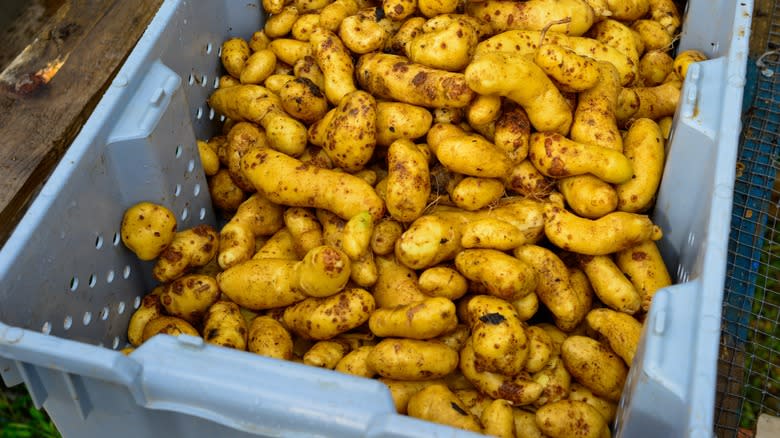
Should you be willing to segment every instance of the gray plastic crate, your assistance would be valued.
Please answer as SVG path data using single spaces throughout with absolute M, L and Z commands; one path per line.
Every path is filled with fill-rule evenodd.
M 167 0 L 162 7 L 80 133 L 0 253 L 0 371 L 7 386 L 24 382 L 37 406 L 43 406 L 66 437 L 195 436 L 467 436 L 471 434 L 396 414 L 388 391 L 379 382 L 203 344 L 200 338 L 157 336 L 127 358 L 116 350 L 126 344 L 125 331 L 128 319 L 150 285 L 150 264 L 138 262 L 120 243 L 117 231 L 126 207 L 142 199 L 164 204 L 178 215 L 181 228 L 215 221 L 194 140 L 208 137 L 217 128 L 213 112 L 204 104 L 220 72 L 218 51 L 222 41 L 231 36 L 248 37 L 263 22 L 259 2 Z M 674 125 L 670 150 L 654 218 L 665 230 L 661 250 L 679 284 L 658 292 L 622 402 L 615 433 L 620 437 L 712 436 L 717 354 L 728 234 L 752 1 L 691 0 L 679 48 L 702 48 L 712 59 L 690 68 Z

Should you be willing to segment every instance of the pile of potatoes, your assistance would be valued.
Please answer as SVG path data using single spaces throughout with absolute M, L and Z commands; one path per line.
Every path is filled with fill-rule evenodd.
M 206 342 L 379 380 L 388 385 L 398 413 L 500 437 L 607 437 L 654 293 L 672 282 L 656 245 L 663 232 L 645 214 L 652 207 L 664 168 L 665 143 L 689 63 L 706 59 L 696 51 L 669 56 L 681 21 L 673 0 L 383 0 L 263 0 L 269 19 L 249 40 L 234 38 L 224 42 L 220 54 L 226 72 L 208 104 L 226 118 L 222 134 L 197 143 L 212 199 L 227 221 L 220 231 L 206 224 L 178 232 L 174 215 L 163 206 L 143 202 L 128 209 L 122 224 L 122 240 L 141 260 L 156 260 L 153 272 L 160 285 L 148 294 L 130 320 L 127 339 L 135 347 L 159 333 L 201 336 Z

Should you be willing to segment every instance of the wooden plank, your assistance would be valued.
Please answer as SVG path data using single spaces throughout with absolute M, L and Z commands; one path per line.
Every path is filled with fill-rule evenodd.
M 138 0 L 130 2 L 118 0 L 69 0 L 57 13 L 56 17 L 39 33 L 36 40 L 0 76 L 0 192 L 0 245 L 5 242 L 34 197 L 87 119 L 115 74 L 160 6 L 161 0 Z

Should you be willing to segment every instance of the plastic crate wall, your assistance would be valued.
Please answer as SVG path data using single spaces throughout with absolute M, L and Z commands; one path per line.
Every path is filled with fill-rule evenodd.
M 164 4 L 80 134 L 0 254 L 0 277 L 5 287 L 0 293 L 0 371 L 8 385 L 25 382 L 37 405 L 43 405 L 66 436 L 237 436 L 257 434 L 273 436 L 448 436 L 469 434 L 396 414 L 389 394 L 381 383 L 203 344 L 199 338 L 158 336 L 127 357 L 113 350 L 125 344 L 124 329 L 140 295 L 150 287 L 149 264 L 138 263 L 116 238 L 124 208 L 142 199 L 163 203 L 179 215 L 182 229 L 199 222 L 215 223 L 194 140 L 207 137 L 214 131 L 213 114 L 204 103 L 219 72 L 218 47 L 225 38 L 235 35 L 247 37 L 261 25 L 258 2 L 168 0 Z M 752 2 L 691 0 L 679 49 L 702 48 L 713 59 L 690 68 L 673 129 L 669 156 L 654 218 L 666 233 L 660 247 L 679 284 L 658 292 L 623 399 L 616 432 L 617 436 L 711 436 L 715 373 L 728 227 L 737 139 L 740 124 L 734 112 L 740 106 Z

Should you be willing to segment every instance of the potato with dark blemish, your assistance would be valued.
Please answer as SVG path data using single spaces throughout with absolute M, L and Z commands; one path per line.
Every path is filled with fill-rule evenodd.
M 328 112 L 328 103 L 325 97 L 317 85 L 307 78 L 296 78 L 296 79 L 286 82 L 280 91 L 280 95 L 282 106 L 287 113 L 296 118 L 308 124 L 320 119 Z
M 440 380 L 422 381 L 408 381 L 391 379 L 380 377 L 378 380 L 386 385 L 390 391 L 397 413 L 402 414 L 407 414 L 407 405 L 412 396 L 421 390 L 431 385 L 444 383 Z
M 329 297 L 344 288 L 350 276 L 350 261 L 346 254 L 336 248 L 328 246 L 321 246 L 310 249 L 301 262 L 296 265 L 294 273 L 298 288 L 311 297 Z
M 569 18 L 569 21 L 549 27 L 550 31 L 563 33 L 576 36 L 584 34 L 593 24 L 596 18 L 593 10 L 585 0 L 558 0 L 553 2 L 546 0 L 531 0 L 523 2 L 511 2 L 495 0 L 489 0 L 482 2 L 468 2 L 466 9 L 468 14 L 483 20 L 490 24 L 495 34 L 511 29 L 530 30 L 541 30 L 553 22 Z
M 347 94 L 342 97 L 326 129 L 323 147 L 335 166 L 343 169 L 348 172 L 355 172 L 361 170 L 372 156 L 376 145 L 376 101 L 372 96 L 364 91 L 358 90 Z
M 580 92 L 591 88 L 597 84 L 599 80 L 599 73 L 596 65 L 596 61 L 578 54 L 572 50 L 562 46 L 553 44 L 541 45 L 534 58 L 534 62 L 542 68 L 546 74 L 558 82 L 560 87 L 569 91 Z
M 627 375 L 628 369 L 623 360 L 608 347 L 596 340 L 583 336 L 570 336 L 563 343 L 561 347 L 561 354 L 565 367 L 576 380 L 597 395 L 616 403 L 620 398 Z
M 378 271 L 378 277 L 373 289 L 373 295 L 376 301 L 377 308 L 392 308 L 403 305 L 419 302 L 428 297 L 421 292 L 417 284 L 417 275 L 413 270 L 399 263 L 391 256 L 377 256 L 375 259 Z
M 549 177 L 558 178 L 588 174 L 593 174 L 606 182 L 618 184 L 629 181 L 633 174 L 633 168 L 630 161 L 620 152 L 600 146 L 573 141 L 557 133 L 539 132 L 531 134 L 530 143 L 529 159 L 540 172 Z
M 321 340 L 330 339 L 340 334 L 348 331 L 366 322 L 375 308 L 375 302 L 373 296 L 362 288 L 347 288 L 341 292 L 325 298 L 308 298 L 285 309 L 283 319 L 286 326 L 299 336 L 309 339 Z
M 455 258 L 455 266 L 462 275 L 474 283 L 482 284 L 488 293 L 492 295 L 508 301 L 512 301 L 534 292 L 537 285 L 537 276 L 533 268 L 526 263 L 501 251 L 490 249 L 465 249 L 457 254 Z
M 665 144 L 662 132 L 657 123 L 649 119 L 643 118 L 634 121 L 629 128 L 624 141 L 624 154 L 631 163 L 634 170 L 634 175 L 631 180 L 616 187 L 618 201 L 617 210 L 633 213 L 639 213 L 644 212 L 652 206 L 662 177 L 665 160 Z
M 247 197 L 246 193 L 238 187 L 231 176 L 227 168 L 221 168 L 216 174 L 208 178 L 208 182 L 209 192 L 211 196 L 212 202 L 217 209 L 226 212 L 234 212 Z
M 392 308 L 379 308 L 372 313 L 368 321 L 371 332 L 380 337 L 395 337 L 413 339 L 431 339 L 455 329 L 458 323 L 453 302 L 446 298 L 441 297 L 425 298 L 419 302 L 403 305 Z
M 645 53 L 640 60 L 639 65 L 639 74 L 642 86 L 657 86 L 664 82 L 669 75 L 674 71 L 674 60 L 670 55 L 663 51 L 657 50 L 653 50 Z
M 517 406 L 529 405 L 536 401 L 542 393 L 543 387 L 538 383 L 534 381 L 525 373 L 521 373 L 513 377 L 482 370 L 476 366 L 476 358 L 472 344 L 472 337 L 461 350 L 459 365 L 461 371 L 466 378 L 473 383 L 480 393 L 487 395 L 495 399 L 505 399 Z
M 480 433 L 482 430 L 477 418 L 471 415 L 466 409 L 462 401 L 451 391 L 444 384 L 435 384 L 426 387 L 419 391 L 410 398 L 407 405 L 407 412 L 409 416 L 457 428 Z
M 338 36 L 325 28 L 318 26 L 310 33 L 310 43 L 312 47 L 313 56 L 324 75 L 324 92 L 330 102 L 334 105 L 338 105 L 344 96 L 357 90 L 353 79 L 354 67 L 351 55 Z
M 463 70 L 471 60 L 473 53 L 478 42 L 477 32 L 467 20 L 461 19 L 456 15 L 441 15 L 430 19 L 422 26 L 422 33 L 413 38 L 407 47 L 408 54 L 411 61 L 433 68 L 454 72 Z
M 400 139 L 393 142 L 390 146 L 387 153 L 388 171 L 386 194 L 385 198 L 387 209 L 392 218 L 405 223 L 412 222 L 420 216 L 425 208 L 431 191 L 429 169 L 427 161 L 421 151 L 409 140 Z
M 362 88 L 376 97 L 395 100 L 406 103 L 432 108 L 448 107 L 459 108 L 467 106 L 473 98 L 474 93 L 467 84 L 463 74 L 430 68 L 410 61 L 404 57 L 381 53 L 370 53 L 361 56 L 356 67 L 357 79 Z
M 207 309 L 218 300 L 220 292 L 216 280 L 211 276 L 196 274 L 191 274 L 179 278 L 166 285 L 160 297 L 160 301 L 168 315 L 179 317 L 194 325 L 199 325 Z
M 457 368 L 458 360 L 458 353 L 441 343 L 423 340 L 387 338 L 376 344 L 368 357 L 368 365 L 383 377 L 400 380 L 409 380 L 413 381 L 438 379 L 445 376 Z
M 150 320 L 144 327 L 142 337 L 142 343 L 147 341 L 154 336 L 158 334 L 165 334 L 173 336 L 178 336 L 183 334 L 198 337 L 200 336 L 197 330 L 190 324 L 186 321 L 177 317 L 163 315 Z
M 433 118 L 430 112 L 426 109 L 422 107 L 398 102 L 378 102 L 376 109 L 376 132 L 377 145 L 388 146 L 396 140 L 401 139 L 413 140 L 424 136 L 428 131 L 432 123 Z
M 607 438 L 611 436 L 607 423 L 598 411 L 586 403 L 578 401 L 562 400 L 544 406 L 536 411 L 536 423 L 540 430 L 547 436 L 554 438 L 582 437 L 587 438 Z
M 681 17 L 674 0 L 648 0 L 650 17 L 664 26 L 665 30 L 671 35 L 675 35 L 681 24 Z
M 505 188 L 503 183 L 500 179 L 492 178 L 467 177 L 449 179 L 448 188 L 448 192 L 453 203 L 458 207 L 468 211 L 473 211 L 480 210 L 496 203 L 505 194 Z
M 555 186 L 554 181 L 544 175 L 536 169 L 529 159 L 525 159 L 513 167 L 508 174 L 503 180 L 505 188 L 525 197 L 532 199 L 544 199 L 551 193 Z
M 543 328 L 535 326 L 528 326 L 525 330 L 529 343 L 529 350 L 528 357 L 525 364 L 525 370 L 530 373 L 535 373 L 545 368 L 553 357 L 553 353 L 552 340 L 550 336 Z
M 471 345 L 473 349 L 475 365 L 479 370 L 492 372 L 511 377 L 520 374 L 524 367 L 529 353 L 528 338 L 522 323 L 512 305 L 503 299 L 484 295 L 477 295 L 468 301 L 466 308 L 468 319 L 471 323 Z
M 608 18 L 597 23 L 589 30 L 588 36 L 593 39 L 616 49 L 627 56 L 633 64 L 638 66 L 641 52 L 637 46 L 635 37 L 630 27 L 613 18 Z
M 345 18 L 358 12 L 359 6 L 356 0 L 335 0 L 321 10 L 319 14 L 320 15 L 319 26 L 332 32 L 337 31 L 341 23 Z
M 240 161 L 242 156 L 251 150 L 258 147 L 269 147 L 269 142 L 264 130 L 253 123 L 247 122 L 237 122 L 229 131 L 226 138 L 226 143 L 218 152 L 221 161 L 228 169 L 232 178 L 237 186 L 244 192 L 254 192 L 255 188 L 251 184 L 243 175 L 240 168 Z
M 641 297 L 641 307 L 644 312 L 649 311 L 653 296 L 660 289 L 671 285 L 672 281 L 670 275 L 658 248 L 656 242 L 648 240 L 616 253 L 615 258 L 617 264 L 621 271 L 629 278 Z
M 417 0 L 382 0 L 382 8 L 383 14 L 395 21 L 402 21 L 417 11 Z
M 320 24 L 320 15 L 317 13 L 305 13 L 307 14 L 300 15 L 292 27 L 291 32 L 294 39 L 304 42 L 309 42 L 310 34 L 314 27 Z
M 363 54 L 375 51 L 380 49 L 385 45 L 387 40 L 390 36 L 376 18 L 375 14 L 369 14 L 360 13 L 346 17 L 342 22 L 339 29 L 339 37 L 346 47 L 352 52 L 356 54 Z M 381 12 L 381 8 L 370 8 L 369 11 L 375 10 Z
M 417 36 L 422 33 L 422 28 L 427 19 L 420 17 L 412 17 L 403 21 L 397 32 L 388 39 L 384 50 L 392 54 L 408 57 L 408 47 L 411 41 Z
M 502 106 L 500 116 L 496 119 L 494 135 L 494 144 L 500 149 L 504 151 L 513 163 L 520 163 L 526 159 L 528 152 L 531 127 L 531 123 L 525 110 L 519 105 L 511 101 L 505 101 Z
M 608 6 L 612 14 L 612 18 L 623 21 L 633 21 L 643 17 L 649 12 L 649 0 L 606 0 Z
M 238 305 L 228 301 L 218 301 L 209 307 L 203 319 L 203 336 L 205 342 L 239 350 L 246 350 L 248 333 L 247 323 Z
M 219 238 L 215 229 L 208 225 L 199 225 L 189 229 L 176 233 L 170 245 L 161 253 L 154 266 L 152 271 L 155 279 L 161 282 L 167 282 L 180 277 L 194 268 L 205 266 L 216 256 L 219 246 Z
M 163 315 L 163 308 L 158 295 L 150 294 L 143 298 L 139 307 L 132 315 L 128 324 L 127 334 L 128 342 L 135 347 L 139 346 L 143 340 L 143 332 L 146 325 L 149 321 Z
M 392 253 L 394 249 L 396 240 L 400 237 L 403 231 L 403 227 L 398 221 L 391 219 L 382 219 L 376 223 L 371 238 L 371 250 L 377 255 L 386 255 Z
M 637 94 L 639 105 L 629 120 L 618 120 L 624 127 L 631 120 L 646 118 L 655 120 L 674 115 L 681 97 L 682 80 L 673 80 L 654 87 L 638 87 L 634 88 L 635 93 Z
M 451 267 L 442 265 L 429 268 L 420 273 L 418 280 L 418 285 L 420 290 L 427 295 L 435 297 L 442 297 L 454 300 L 461 298 L 468 290 L 468 282 L 465 277 Z
M 250 352 L 264 356 L 279 359 L 292 360 L 293 356 L 293 341 L 290 334 L 281 323 L 268 316 L 258 316 L 252 320 L 249 328 L 247 346 Z
M 515 430 L 513 410 L 511 403 L 506 400 L 500 399 L 492 401 L 483 411 L 480 420 L 484 427 L 483 434 L 503 438 L 515 438 Z
M 375 220 L 380 219 L 384 213 L 384 203 L 369 184 L 358 177 L 342 172 L 319 168 L 304 163 L 285 154 L 268 149 L 262 149 L 246 155 L 242 158 L 242 169 L 249 180 L 273 202 L 290 206 L 322 208 L 329 210 L 347 220 L 362 211 L 369 211 Z
M 347 343 L 333 340 L 323 340 L 315 343 L 303 356 L 303 362 L 308 365 L 318 367 L 329 369 L 334 369 L 341 359 L 351 350 Z
M 299 15 L 298 7 L 292 6 L 284 6 L 282 10 L 266 18 L 263 30 L 268 37 L 272 39 L 278 38 L 286 35 L 291 32 L 292 27 L 297 20 Z
M 252 52 L 260 51 L 267 48 L 270 40 L 263 30 L 259 30 L 254 32 L 248 42 L 248 44 Z M 266 12 L 270 12 L 267 9 Z
M 177 225 L 175 216 L 167 207 L 149 202 L 140 202 L 127 209 L 124 214 L 120 232 L 124 245 L 141 260 L 152 260 L 159 256 L 175 239 Z
M 325 85 L 324 74 L 317 64 L 313 56 L 306 56 L 296 62 L 293 67 L 294 75 L 299 78 L 304 78 L 308 79 L 318 87 L 322 91 Z
M 375 377 L 376 373 L 370 366 L 367 359 L 374 347 L 372 346 L 362 346 L 351 351 L 342 358 L 337 364 L 334 370 L 344 373 L 367 378 Z
M 568 398 L 572 379 L 570 374 L 565 367 L 559 356 L 554 356 L 545 368 L 533 374 L 532 377 L 534 381 L 542 385 L 543 389 L 541 396 L 535 401 L 534 406 L 539 407 L 554 402 Z
M 473 387 L 469 389 L 454 389 L 450 387 L 466 407 L 469 413 L 479 418 L 487 407 L 493 400 L 493 398 L 481 393 Z
M 313 213 L 305 208 L 289 207 L 284 211 L 283 216 L 284 224 L 292 236 L 295 251 L 299 259 L 304 258 L 309 251 L 324 244 L 322 227 Z
M 283 215 L 283 207 L 271 202 L 261 194 L 255 193 L 240 205 L 236 213 L 220 231 L 219 253 L 217 258 L 220 268 L 225 269 L 252 258 L 255 253 L 256 237 L 270 235 L 275 233 L 284 226 Z
M 246 41 L 240 38 L 232 38 L 227 40 L 223 43 L 220 57 L 224 68 L 234 78 L 238 79 L 244 67 L 246 61 L 250 55 L 250 48 Z

